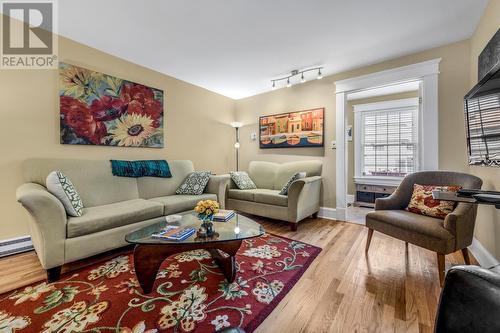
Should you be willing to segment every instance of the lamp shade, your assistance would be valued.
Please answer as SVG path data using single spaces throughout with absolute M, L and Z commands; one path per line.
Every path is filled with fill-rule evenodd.
M 239 128 L 242 127 L 242 123 L 240 122 L 231 122 L 230 125 L 235 128 Z

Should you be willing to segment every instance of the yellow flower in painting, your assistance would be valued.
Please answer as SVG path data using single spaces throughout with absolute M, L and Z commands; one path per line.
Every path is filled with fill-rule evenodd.
M 92 94 L 94 89 L 93 85 L 98 81 L 102 79 L 102 74 L 72 65 L 67 65 L 60 69 L 60 83 L 61 91 L 64 95 L 71 96 L 78 98 L 85 97 Z
M 118 144 L 118 146 L 141 146 L 144 140 L 151 136 L 154 132 L 153 121 L 150 117 L 136 114 L 135 113 L 122 117 L 118 122 L 116 128 L 108 131 L 112 137 L 113 142 Z

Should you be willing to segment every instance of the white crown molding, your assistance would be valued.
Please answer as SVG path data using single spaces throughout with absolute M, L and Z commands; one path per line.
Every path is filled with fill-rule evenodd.
M 439 64 L 442 58 L 437 58 L 431 60 L 391 69 L 347 79 L 341 80 L 335 82 L 335 93 L 347 92 L 357 90 L 361 90 L 399 83 L 417 80 L 430 75 L 439 74 Z

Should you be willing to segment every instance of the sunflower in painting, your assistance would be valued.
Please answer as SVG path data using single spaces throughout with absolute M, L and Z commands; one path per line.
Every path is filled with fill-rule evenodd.
M 153 120 L 149 117 L 133 113 L 122 117 L 118 122 L 115 129 L 109 130 L 110 135 L 111 133 L 112 141 L 119 146 L 124 146 L 128 147 L 139 146 L 154 133 L 155 129 L 153 126 Z

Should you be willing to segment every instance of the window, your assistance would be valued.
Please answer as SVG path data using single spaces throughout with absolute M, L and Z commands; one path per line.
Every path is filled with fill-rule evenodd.
M 474 165 L 483 165 L 500 166 L 500 94 L 494 94 L 471 99 L 465 101 L 466 120 L 467 130 L 467 139 L 469 155 L 469 164 Z
M 359 105 L 355 105 L 355 130 L 356 134 L 355 145 L 356 157 L 355 161 L 356 167 L 355 177 L 360 178 L 399 178 L 418 170 L 418 98 L 408 99 Z

